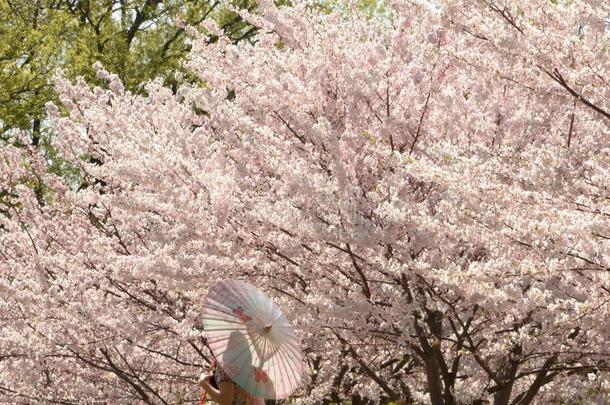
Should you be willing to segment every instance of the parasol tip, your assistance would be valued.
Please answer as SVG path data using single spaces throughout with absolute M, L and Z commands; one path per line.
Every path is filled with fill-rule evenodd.
M 264 327 L 264 332 L 268 333 L 271 329 L 272 328 L 272 324 L 266 324 Z

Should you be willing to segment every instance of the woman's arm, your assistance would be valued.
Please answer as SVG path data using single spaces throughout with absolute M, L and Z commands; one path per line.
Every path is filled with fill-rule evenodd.
M 233 383 L 228 381 L 222 381 L 219 385 L 219 389 L 215 389 L 210 383 L 210 379 L 214 377 L 210 374 L 207 373 L 202 375 L 200 379 L 200 384 L 204 389 L 212 400 L 216 402 L 220 405 L 229 405 L 233 402 L 234 392 L 235 387 Z

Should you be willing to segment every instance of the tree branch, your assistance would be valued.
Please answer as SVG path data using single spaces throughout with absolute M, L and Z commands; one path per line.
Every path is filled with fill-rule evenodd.
M 557 68 L 553 68 L 553 72 L 550 72 L 546 69 L 539 65 L 538 67 L 554 81 L 560 85 L 579 101 L 588 107 L 592 109 L 608 119 L 610 119 L 610 113 L 594 104 L 590 101 L 585 98 L 581 94 L 574 90 L 559 72 Z

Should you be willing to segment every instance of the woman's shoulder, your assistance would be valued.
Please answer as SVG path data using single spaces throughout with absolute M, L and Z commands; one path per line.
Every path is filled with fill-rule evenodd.
M 233 403 L 235 405 L 264 405 L 265 403 L 264 399 L 257 397 L 252 395 L 234 382 L 225 371 L 222 367 L 218 366 L 215 372 L 215 378 L 217 385 L 225 381 L 230 382 L 235 384 L 235 395 Z

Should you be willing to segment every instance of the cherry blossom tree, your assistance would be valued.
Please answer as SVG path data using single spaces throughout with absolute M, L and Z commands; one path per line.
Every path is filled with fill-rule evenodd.
M 350 399 L 353 404 L 391 402 L 447 404 L 471 403 L 522 404 L 561 401 L 607 401 L 610 394 L 608 339 L 610 335 L 610 128 L 608 34 L 609 5 L 601 1 L 523 0 L 512 1 L 445 0 L 435 3 L 393 2 L 382 17 L 366 17 L 355 10 L 321 13 L 306 3 L 280 8 L 262 0 L 260 17 L 240 10 L 243 18 L 260 28 L 255 45 L 231 43 L 212 22 L 205 27 L 220 40 L 195 39 L 188 66 L 206 86 L 183 86 L 174 94 L 156 81 L 148 85 L 146 97 L 126 92 L 117 77 L 97 65 L 98 76 L 109 83 L 105 89 L 59 78 L 57 87 L 69 116 L 49 105 L 57 133 L 56 148 L 83 175 L 78 184 L 45 171 L 47 163 L 35 149 L 3 148 L 0 285 L 0 399 L 25 402 L 185 403 L 197 399 L 196 374 L 210 361 L 199 319 L 201 299 L 210 285 L 227 277 L 246 279 L 269 293 L 298 328 L 310 369 L 309 379 L 294 397 L 298 403 L 327 403 Z

